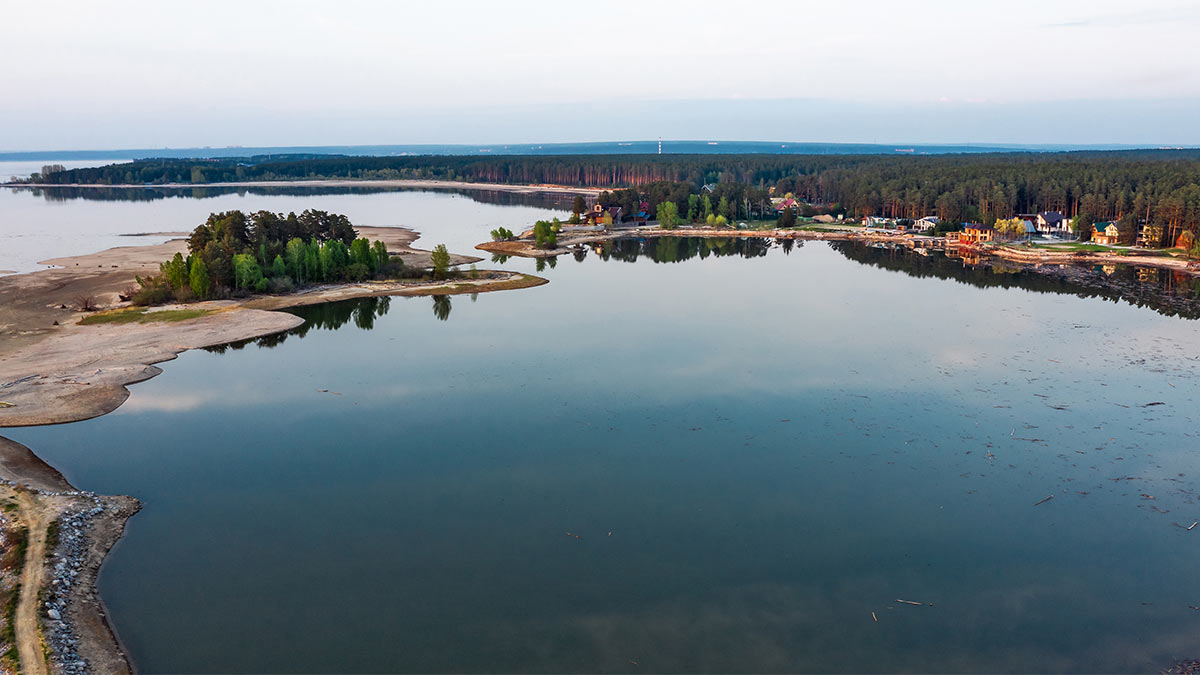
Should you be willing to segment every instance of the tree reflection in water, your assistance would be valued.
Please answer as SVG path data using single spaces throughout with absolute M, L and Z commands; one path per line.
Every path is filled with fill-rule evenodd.
M 286 310 L 304 319 L 305 323 L 291 330 L 247 340 L 208 347 L 204 351 L 223 353 L 230 349 L 239 350 L 251 344 L 261 347 L 270 348 L 281 344 L 292 335 L 303 337 L 313 329 L 335 330 L 351 322 L 361 330 L 373 330 L 376 319 L 386 314 L 390 308 L 391 298 L 386 296 L 363 298 L 298 307 Z
M 445 321 L 449 319 L 452 307 L 451 301 L 449 295 L 436 295 L 432 297 L 433 303 L 433 313 L 438 320 Z

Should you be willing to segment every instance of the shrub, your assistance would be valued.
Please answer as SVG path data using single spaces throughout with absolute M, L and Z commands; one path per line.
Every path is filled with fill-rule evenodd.
M 132 295 L 131 301 L 134 305 L 143 306 L 148 306 L 162 304 L 173 301 L 175 298 L 174 290 L 164 281 L 157 278 L 147 280 L 151 282 L 146 284 L 144 280 L 141 288 Z
M 345 273 L 346 278 L 351 281 L 361 281 L 366 279 L 370 276 L 371 272 L 368 266 L 362 263 L 356 262 L 346 266 Z
M 290 293 L 294 290 L 295 285 L 289 276 L 281 276 L 269 279 L 267 288 L 268 292 L 275 294 L 285 294 Z

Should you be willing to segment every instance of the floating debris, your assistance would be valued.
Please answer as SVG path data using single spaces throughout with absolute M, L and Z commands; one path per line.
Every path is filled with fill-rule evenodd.
M 1055 495 L 1051 495 L 1035 503 L 1034 506 L 1039 506 L 1053 499 Z

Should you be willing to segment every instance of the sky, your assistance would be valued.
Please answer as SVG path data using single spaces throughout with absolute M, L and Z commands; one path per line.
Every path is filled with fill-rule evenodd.
M 629 1 L 583 3 L 531 0 L 435 2 L 330 1 L 83 2 L 0 0 L 0 151 L 219 146 L 558 142 L 665 138 L 890 143 L 1126 143 L 1152 145 L 1200 145 L 1200 2 L 1172 0 L 1005 0 L 903 2 L 864 0 L 708 3 Z

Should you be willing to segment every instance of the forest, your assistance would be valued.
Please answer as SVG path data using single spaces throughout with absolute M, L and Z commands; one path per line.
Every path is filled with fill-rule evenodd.
M 1200 150 L 1140 150 L 1051 153 L 1008 153 L 916 156 L 864 155 L 655 155 L 316 157 L 288 157 L 199 160 L 160 159 L 54 172 L 42 179 L 51 184 L 117 184 L 212 183 L 240 181 L 328 179 L 432 179 L 521 184 L 551 184 L 616 190 L 633 187 L 648 191 L 657 184 L 672 195 L 658 200 L 682 204 L 703 185 L 732 192 L 727 197 L 736 209 L 733 218 L 753 217 L 763 211 L 763 194 L 773 188 L 776 195 L 790 193 L 809 204 L 843 209 L 850 216 L 877 215 L 910 219 L 932 214 L 950 222 L 977 221 L 988 223 L 1020 213 L 1058 210 L 1070 217 L 1085 215 L 1096 220 L 1118 220 L 1130 212 L 1140 221 L 1164 225 L 1172 233 L 1200 230 Z
M 390 256 L 383 242 L 358 237 L 349 220 L 343 215 L 311 210 L 286 215 L 263 211 L 247 215 L 237 210 L 211 214 L 205 222 L 195 228 L 188 238 L 188 256 L 177 252 L 172 259 L 161 264 L 159 275 L 137 278 L 139 287 L 129 294 L 134 304 L 145 305 L 229 297 L 257 292 L 287 293 L 299 286 L 320 282 L 349 281 L 398 276 L 404 272 L 401 260 Z

